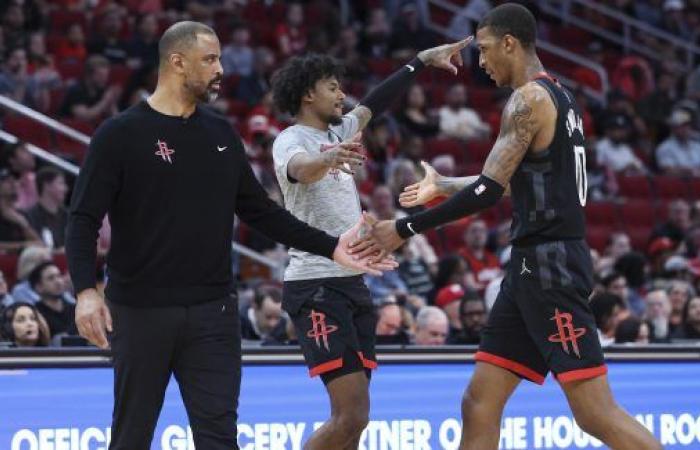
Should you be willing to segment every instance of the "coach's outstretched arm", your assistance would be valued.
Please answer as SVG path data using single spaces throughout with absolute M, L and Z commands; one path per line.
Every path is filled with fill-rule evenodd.
M 475 213 L 492 206 L 503 196 L 512 176 L 527 152 L 533 139 L 545 123 L 552 121 L 556 111 L 552 109 L 545 91 L 535 83 L 528 83 L 514 92 L 504 110 L 501 129 L 492 150 L 488 156 L 481 174 L 476 180 L 436 207 L 395 221 L 380 221 L 373 224 L 372 232 L 366 237 L 351 244 L 351 252 L 361 258 L 379 252 L 382 257 L 400 246 L 404 240 L 413 235 Z
M 419 73 L 426 65 L 450 71 L 457 76 L 459 66 L 463 65 L 461 51 L 471 43 L 474 36 L 470 36 L 460 41 L 431 48 L 419 52 L 415 58 L 390 75 L 378 85 L 371 90 L 350 113 L 357 116 L 359 124 L 358 130 L 362 130 L 373 116 L 379 116 L 398 98 L 408 89 Z

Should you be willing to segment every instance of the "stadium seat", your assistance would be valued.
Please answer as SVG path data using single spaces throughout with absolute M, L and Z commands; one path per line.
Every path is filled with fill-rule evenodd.
M 485 161 L 487 156 L 493 147 L 493 143 L 490 139 L 488 140 L 469 141 L 466 146 L 467 146 L 467 150 L 469 161 L 476 162 L 481 164 Z
M 9 287 L 13 286 L 16 281 L 16 275 L 18 256 L 16 253 L 0 253 L 0 269 L 4 276 L 6 282 Z
M 645 176 L 618 176 L 618 182 L 620 189 L 620 194 L 625 197 L 630 198 L 638 198 L 649 199 L 652 193 L 649 179 Z
M 670 199 L 675 198 L 687 198 L 690 194 L 690 185 L 687 180 L 679 177 L 669 176 L 656 176 L 653 181 L 656 192 L 659 197 Z
M 431 159 L 439 155 L 451 155 L 454 157 L 457 164 L 463 163 L 465 159 L 466 148 L 464 143 L 453 139 L 447 139 L 439 138 L 437 139 L 431 139 L 425 142 L 426 156 Z
M 588 224 L 595 225 L 613 226 L 618 224 L 619 222 L 617 207 L 613 202 L 589 202 L 585 208 L 586 220 Z
M 654 208 L 648 198 L 646 199 L 628 200 L 620 206 L 620 211 L 623 224 L 627 227 L 633 226 L 640 227 L 640 226 L 647 227 L 653 226 L 656 220 Z
M 586 239 L 589 246 L 594 249 L 602 253 L 607 245 L 610 234 L 614 231 L 614 228 L 606 225 L 590 225 L 586 227 Z

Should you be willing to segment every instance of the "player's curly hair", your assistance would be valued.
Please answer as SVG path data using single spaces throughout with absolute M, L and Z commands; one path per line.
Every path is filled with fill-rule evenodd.
M 272 89 L 274 102 L 281 112 L 287 112 L 294 116 L 300 111 L 302 98 L 308 91 L 314 87 L 317 81 L 331 77 L 341 78 L 345 68 L 336 60 L 329 56 L 310 53 L 289 59 L 282 68 L 275 73 L 272 79 Z

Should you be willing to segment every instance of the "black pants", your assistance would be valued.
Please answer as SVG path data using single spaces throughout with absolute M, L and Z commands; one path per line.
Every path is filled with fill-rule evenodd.
M 192 430 L 195 445 L 198 450 L 238 449 L 236 424 L 241 372 L 240 325 L 236 298 L 233 296 L 189 307 L 136 308 L 112 303 L 110 307 L 114 328 L 111 340 L 115 380 L 114 389 L 115 399 L 110 450 L 149 450 L 170 377 L 174 374 L 179 386 Z

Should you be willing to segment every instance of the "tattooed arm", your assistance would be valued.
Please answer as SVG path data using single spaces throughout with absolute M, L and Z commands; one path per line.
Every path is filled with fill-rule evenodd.
M 462 189 L 440 205 L 396 221 L 382 221 L 375 224 L 372 229 L 371 237 L 360 240 L 353 244 L 353 251 L 361 255 L 379 251 L 381 256 L 397 247 L 410 236 L 469 215 L 492 206 L 500 199 L 509 184 L 511 178 L 543 126 L 552 120 L 552 113 L 557 113 L 546 91 L 535 83 L 529 83 L 513 92 L 504 110 L 499 135 L 486 161 L 481 175 L 473 182 Z

